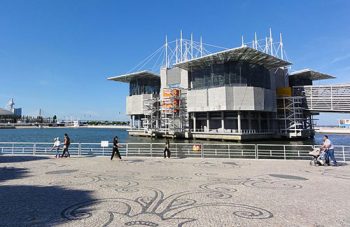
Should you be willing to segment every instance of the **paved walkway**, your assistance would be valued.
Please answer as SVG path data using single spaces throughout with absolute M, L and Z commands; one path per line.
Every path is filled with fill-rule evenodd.
M 350 226 L 350 164 L 337 167 L 310 167 L 307 161 L 212 159 L 189 159 L 135 158 L 128 158 L 122 161 L 115 160 L 111 161 L 106 157 L 58 159 L 39 157 L 18 157 L 0 156 L 0 226 L 137 226 L 163 226 L 167 227 L 172 226 Z

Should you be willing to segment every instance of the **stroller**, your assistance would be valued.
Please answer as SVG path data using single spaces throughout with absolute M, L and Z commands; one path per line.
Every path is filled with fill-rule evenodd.
M 325 152 L 323 151 L 319 148 L 317 148 L 313 149 L 313 150 L 309 152 L 309 156 L 310 155 L 312 156 L 312 160 L 310 161 L 310 165 L 318 166 L 321 165 L 321 166 L 325 165 Z

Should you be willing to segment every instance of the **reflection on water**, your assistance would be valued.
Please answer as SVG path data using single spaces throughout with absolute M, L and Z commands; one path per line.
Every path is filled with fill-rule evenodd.
M 34 129 L 0 129 L 0 142 L 52 142 L 54 137 L 59 137 L 62 141 L 64 133 L 68 133 L 73 143 L 99 143 L 103 140 L 107 140 L 112 141 L 113 136 L 118 136 L 121 142 L 146 143 L 153 142 L 155 143 L 160 142 L 164 142 L 164 139 L 157 139 L 145 137 L 130 137 L 125 129 L 106 129 L 84 128 L 52 128 L 38 129 Z M 321 144 L 323 135 L 317 133 L 313 140 L 298 141 L 296 140 L 291 141 L 285 140 L 261 140 L 245 142 L 251 144 L 260 143 L 299 144 L 297 145 L 306 144 Z M 346 135 L 338 134 L 329 134 L 330 139 L 332 140 L 334 144 L 343 145 L 350 145 L 350 134 Z M 203 143 L 235 143 L 233 142 L 209 141 L 201 140 L 197 140 L 196 142 Z M 177 140 L 175 141 L 180 143 L 184 142 L 194 142 L 189 140 Z

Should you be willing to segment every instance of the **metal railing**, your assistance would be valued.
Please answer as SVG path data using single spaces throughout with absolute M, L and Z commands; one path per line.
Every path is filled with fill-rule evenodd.
M 228 144 L 188 143 L 170 143 L 170 149 L 173 157 L 182 158 L 192 157 L 207 158 L 235 158 L 258 159 L 263 159 L 306 160 L 310 159 L 309 151 L 320 146 L 316 145 L 297 145 L 275 144 Z M 9 142 L 8 142 L 0 142 L 0 155 L 55 155 L 56 151 L 51 149 L 52 143 Z M 163 157 L 164 143 L 120 143 L 121 147 L 119 149 L 122 156 Z M 72 156 L 83 156 L 87 157 L 100 156 L 111 156 L 112 148 L 110 143 L 108 148 L 102 148 L 100 143 L 72 143 L 69 148 L 69 151 Z M 343 162 L 350 161 L 350 146 L 337 145 L 335 148 L 335 156 L 337 160 Z M 60 151 L 62 154 L 62 146 Z

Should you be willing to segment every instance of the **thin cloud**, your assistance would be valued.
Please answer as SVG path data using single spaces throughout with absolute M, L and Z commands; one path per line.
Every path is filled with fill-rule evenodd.
M 348 54 L 338 57 L 334 58 L 330 63 L 331 64 L 333 64 L 347 59 L 350 58 L 350 54 Z

